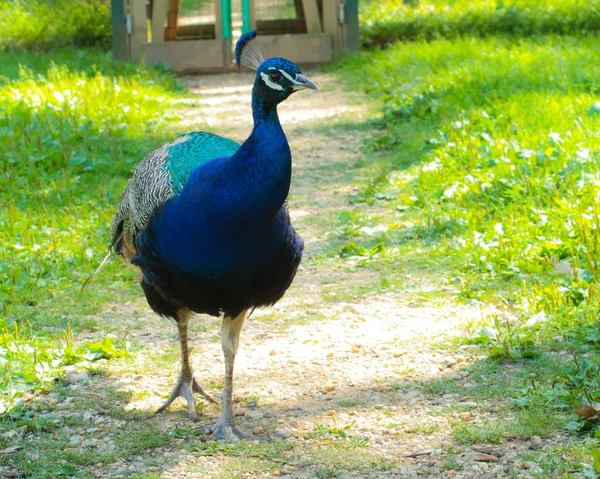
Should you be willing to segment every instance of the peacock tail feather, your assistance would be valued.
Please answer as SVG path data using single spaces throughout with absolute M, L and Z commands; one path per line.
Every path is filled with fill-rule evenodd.
M 135 236 L 146 227 L 154 211 L 172 198 L 180 194 L 192 171 L 195 167 L 217 158 L 233 155 L 241 147 L 238 143 L 223 137 L 206 132 L 192 132 L 180 136 L 175 140 L 148 154 L 139 164 L 133 176 L 128 183 L 119 204 L 117 213 L 112 223 L 111 233 L 112 237 L 112 249 L 128 262 L 135 253 Z

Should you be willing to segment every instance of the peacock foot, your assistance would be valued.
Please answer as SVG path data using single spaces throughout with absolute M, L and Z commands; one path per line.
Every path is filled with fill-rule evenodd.
M 188 414 L 191 420 L 195 421 L 197 420 L 196 407 L 196 399 L 193 393 L 198 393 L 208 401 L 216 404 L 217 402 L 215 398 L 204 390 L 199 384 L 196 379 L 192 377 L 191 380 L 184 380 L 182 376 L 180 375 L 176 384 L 171 393 L 163 405 L 157 410 L 155 414 L 161 413 L 174 402 L 176 398 L 181 397 L 186 400 L 188 408 Z
M 215 424 L 210 431 L 210 436 L 216 440 L 224 440 L 228 442 L 237 442 L 241 439 L 245 439 L 247 435 L 233 424 L 233 419 L 225 419 L 222 415 Z

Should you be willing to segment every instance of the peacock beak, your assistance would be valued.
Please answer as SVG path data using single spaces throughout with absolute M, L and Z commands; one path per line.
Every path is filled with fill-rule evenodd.
M 312 82 L 302 74 L 296 74 L 295 80 L 294 81 L 292 87 L 294 91 L 305 89 L 309 89 L 318 90 L 318 87 Z

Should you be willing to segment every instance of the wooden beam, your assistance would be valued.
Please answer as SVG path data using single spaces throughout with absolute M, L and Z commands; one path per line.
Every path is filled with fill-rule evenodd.
M 221 0 L 215 0 L 215 39 L 223 39 L 223 21 L 222 16 L 223 14 Z
M 343 50 L 341 31 L 339 20 L 339 0 L 323 0 L 323 31 L 331 36 L 333 43 L 333 50 L 334 56 L 339 55 Z
M 250 15 L 250 30 L 253 30 L 257 28 L 256 25 L 257 21 L 256 19 L 256 15 L 255 0 L 247 0 L 249 1 Z
M 115 59 L 124 61 L 129 59 L 129 53 L 127 43 L 126 18 L 124 0 L 111 0 L 111 13 L 112 35 L 112 47 L 113 55 Z
M 146 0 L 130 0 L 130 13 L 132 17 L 132 29 L 130 39 L 131 59 L 136 63 L 141 61 L 142 57 L 142 45 L 148 41 L 147 33 L 147 15 Z
M 220 70 L 224 69 L 229 64 L 224 62 L 231 45 L 230 40 L 193 40 L 166 42 L 156 44 L 152 43 L 144 45 L 144 56 L 146 64 L 150 65 L 160 62 L 167 63 L 173 70 L 180 71 L 202 71 L 219 69 Z
M 167 6 L 167 0 L 153 0 L 152 14 L 151 25 L 151 43 L 164 43 L 165 38 L 164 37 Z
M 307 30 L 308 34 L 318 34 L 323 33 L 319 11 L 316 0 L 302 0 L 303 7 Z
M 164 33 L 164 41 L 175 41 L 177 34 L 177 28 L 179 13 L 180 4 L 180 0 L 169 0 L 169 7 L 168 12 L 167 25 L 166 29 Z

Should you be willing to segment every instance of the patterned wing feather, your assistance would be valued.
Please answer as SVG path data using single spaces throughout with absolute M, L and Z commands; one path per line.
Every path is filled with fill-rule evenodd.
M 127 261 L 135 254 L 135 236 L 145 228 L 154 210 L 181 192 L 191 172 L 195 167 L 215 158 L 232 155 L 239 148 L 239 144 L 231 140 L 206 132 L 194 132 L 180 136 L 174 141 L 148 154 L 139 164 L 133 176 L 130 180 L 121 198 L 118 209 L 112 224 L 112 248 Z

